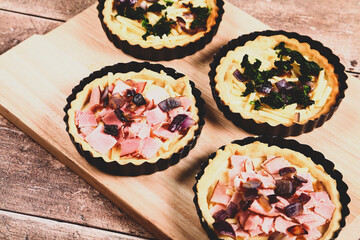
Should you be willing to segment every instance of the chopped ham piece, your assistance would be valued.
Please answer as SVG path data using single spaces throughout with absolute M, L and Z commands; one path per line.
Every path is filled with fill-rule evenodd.
M 275 188 L 275 180 L 270 176 L 261 176 L 262 186 L 265 188 Z
M 141 139 L 137 138 L 132 138 L 134 139 L 128 139 L 121 142 L 120 143 L 121 148 L 121 152 L 120 156 L 123 156 L 138 152 L 139 149 L 141 145 Z
M 228 170 L 229 178 L 229 182 L 232 183 L 233 183 L 236 176 L 239 175 L 240 175 L 240 173 L 245 171 L 245 165 L 244 167 L 245 162 L 248 158 L 244 156 L 236 155 L 232 155 L 230 159 L 232 167 L 232 168 Z M 239 186 L 238 184 L 237 186 Z
M 143 122 L 133 122 L 131 125 L 129 130 L 136 136 L 140 138 L 141 139 L 143 139 L 150 136 L 150 133 L 151 127 L 147 124 Z
M 245 171 L 248 172 L 254 172 L 255 169 L 253 163 L 251 159 L 247 159 L 245 162 Z
M 309 173 L 298 173 L 297 175 L 301 177 L 302 177 L 308 181 L 307 183 L 302 183 L 302 186 L 300 188 L 301 191 L 306 191 L 313 192 L 314 190 L 312 182 L 311 174 Z
M 225 205 L 227 205 L 229 202 L 231 198 L 232 197 L 226 194 L 226 189 L 227 187 L 218 183 L 215 188 L 213 192 L 213 194 L 210 200 L 212 202 L 219 203 Z
M 170 131 L 162 127 L 161 127 L 157 129 L 152 132 L 157 136 L 161 138 L 170 139 L 176 136 L 177 134 L 178 136 L 178 132 L 177 131 L 173 132 Z
M 262 222 L 262 220 L 260 216 L 256 214 L 251 213 L 248 217 L 246 221 L 244 226 L 244 230 L 249 231 L 256 229 Z
M 85 139 L 89 144 L 94 149 L 101 154 L 104 154 L 108 152 L 117 142 L 117 140 L 112 136 L 104 133 L 103 130 L 103 125 L 99 125 L 96 129 L 91 132 Z
M 96 127 L 82 127 L 80 128 L 81 136 L 84 138 L 90 134 L 95 128 Z
M 192 100 L 186 97 L 180 97 L 181 106 L 186 110 L 188 110 L 192 104 L 193 102 Z
M 138 93 L 142 93 L 147 83 L 148 82 L 136 82 L 136 92 Z
M 158 139 L 154 139 L 150 137 L 148 137 L 144 139 L 143 138 L 143 142 L 142 147 L 139 152 L 143 157 L 148 159 L 155 156 L 159 149 L 160 149 L 162 142 Z
M 334 213 L 335 207 L 333 203 L 332 203 L 327 192 L 323 191 L 319 192 L 314 192 L 310 193 L 311 198 L 312 198 L 316 201 L 315 202 L 311 200 L 305 205 L 308 208 L 311 203 L 315 206 L 314 211 L 323 217 L 327 219 L 331 219 L 332 217 L 333 211 Z
M 83 112 L 79 110 L 77 111 L 76 112 L 76 117 L 75 119 L 76 123 L 79 128 L 84 127 L 94 127 L 98 126 L 95 115 L 92 111 L 88 110 L 87 110 Z
M 287 233 L 286 229 L 294 225 L 298 225 L 297 224 L 287 220 L 281 217 L 277 217 L 275 220 L 275 230 L 279 232 L 286 233 Z
M 132 87 L 125 83 L 121 80 L 117 80 L 119 81 L 115 82 L 115 86 L 112 92 L 112 96 L 113 95 L 116 93 L 118 93 L 123 96 L 125 91 L 128 89 L 132 89 Z
M 236 237 L 240 237 L 244 239 L 248 239 L 250 237 L 249 233 L 245 232 L 241 227 L 239 228 L 235 231 L 235 233 Z
M 222 204 L 216 204 L 208 210 L 210 211 L 210 212 L 212 216 L 216 213 L 221 210 L 225 210 L 226 208 L 226 206 Z
M 290 166 L 290 162 L 282 158 L 278 157 L 270 159 L 269 159 L 265 161 L 262 163 L 262 167 L 268 172 L 271 174 L 277 174 L 281 168 L 288 167 Z
M 241 211 L 237 213 L 236 218 L 238 218 L 238 220 L 241 226 L 244 228 L 246 221 L 249 216 L 251 212 L 249 211 Z
M 335 206 L 333 204 L 329 204 L 323 203 L 324 204 L 320 204 L 316 206 L 315 206 L 314 210 L 315 212 L 323 217 L 328 220 L 332 218 L 332 215 L 335 209 Z
M 119 129 L 123 124 L 124 123 L 120 121 L 116 115 L 114 111 L 111 111 L 109 112 L 101 119 L 105 124 L 110 125 L 117 125 Z
M 288 200 L 282 197 L 278 196 L 277 195 L 277 199 L 279 200 L 276 204 L 275 202 L 275 207 L 282 209 L 289 205 L 290 204 Z
M 260 214 L 264 216 L 268 216 L 273 217 L 279 216 L 279 212 L 272 206 L 273 207 L 270 211 L 266 211 L 260 204 L 256 199 L 251 205 L 249 209 L 251 211 L 255 213 Z
M 263 233 L 262 228 L 261 230 L 261 225 L 258 225 L 254 230 L 250 230 L 248 231 L 251 237 L 259 235 L 259 234 Z
M 170 97 L 170 96 L 167 91 L 163 88 L 158 86 L 153 86 L 146 94 L 146 98 L 151 101 L 152 100 L 154 100 L 154 103 L 157 104 L 166 99 Z
M 101 87 L 98 86 L 94 87 L 91 91 L 91 93 L 89 103 L 89 108 L 92 110 L 97 107 L 100 103 L 100 97 L 101 93 L 100 88 Z
M 166 122 L 168 118 L 166 113 L 165 113 L 158 107 L 155 108 L 151 110 L 147 110 L 144 112 L 144 116 L 146 117 L 147 122 L 151 124 L 151 125 L 155 125 L 164 122 Z
M 313 212 L 312 212 L 308 214 L 303 214 L 296 216 L 295 217 L 295 218 L 300 224 L 307 223 L 315 221 L 319 223 L 318 227 L 319 226 L 322 225 L 326 223 L 326 219 L 319 215 Z
M 263 221 L 261 225 L 261 228 L 264 233 L 268 234 L 274 227 L 274 218 L 268 217 L 263 217 Z
M 239 188 L 241 185 L 241 184 L 245 182 L 241 177 L 237 176 L 235 176 L 235 178 L 233 182 L 229 182 L 234 184 L 232 185 Z M 234 176 L 230 176 L 230 175 L 229 173 L 229 179 L 230 179 Z
M 317 240 L 321 238 L 322 236 L 321 232 L 315 228 L 308 230 L 308 234 L 302 236 L 307 240 Z
M 103 117 L 110 112 L 114 111 L 112 109 L 107 107 L 108 108 L 104 108 L 99 112 L 97 114 L 101 119 Z

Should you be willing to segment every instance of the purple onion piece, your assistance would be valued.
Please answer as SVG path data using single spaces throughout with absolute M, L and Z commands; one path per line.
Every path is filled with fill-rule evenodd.
M 312 197 L 304 193 L 301 193 L 299 197 L 298 198 L 298 202 L 299 200 L 302 204 L 306 204 L 309 200 L 310 201 L 311 198 Z
M 250 209 L 250 207 L 254 201 L 255 200 L 251 200 L 247 201 L 241 201 L 240 204 L 240 208 L 243 210 L 241 211 L 246 211 L 249 207 Z
M 288 228 L 287 227 L 287 231 L 291 233 L 292 235 L 297 236 L 308 234 L 308 231 L 301 225 L 295 225 L 293 226 L 292 226 Z
M 235 234 L 234 230 L 230 224 L 226 221 L 225 220 L 221 220 L 213 223 L 213 226 L 215 230 L 216 231 L 220 234 L 222 235 L 229 236 L 233 238 L 235 238 Z
M 106 86 L 102 92 L 100 100 L 103 101 L 107 98 L 108 98 L 109 92 L 108 86 Z
M 195 18 L 195 15 L 191 12 L 185 12 L 183 15 L 184 17 L 189 18 Z
M 292 195 L 295 193 L 296 189 L 293 185 L 293 183 L 291 180 L 283 179 L 281 180 L 276 180 L 275 183 L 275 194 L 280 196 L 287 197 Z
M 294 175 L 294 179 L 299 182 L 303 183 L 307 183 L 308 181 L 308 180 L 298 175 Z
M 147 2 L 154 3 L 160 1 L 158 0 L 146 0 Z
M 177 130 L 186 129 L 187 129 L 195 125 L 196 122 L 191 118 L 189 117 L 185 119 L 181 124 L 179 129 Z
M 257 198 L 258 198 L 258 190 L 255 188 L 251 188 L 253 189 L 245 189 L 244 194 L 243 192 L 244 196 L 244 200 L 247 201 L 253 200 Z
M 170 97 L 162 101 L 158 104 L 159 108 L 164 112 L 167 112 L 173 109 L 181 106 L 181 102 L 180 99 L 176 98 L 174 98 Z
M 269 199 L 269 203 L 272 204 L 278 202 L 279 202 L 279 200 L 275 194 L 271 194 L 273 195 L 268 195 L 267 198 Z
M 290 204 L 284 208 L 285 214 L 289 217 L 291 218 L 298 215 L 302 214 L 303 210 L 303 206 L 302 203 L 298 202 L 293 202 L 295 203 Z
M 288 91 L 292 89 L 294 87 L 288 83 L 285 79 L 283 79 L 275 83 L 275 84 L 278 88 L 280 91 Z
M 237 212 L 238 208 L 238 205 L 234 203 L 231 200 L 226 209 L 226 211 L 227 213 L 230 218 L 234 218 L 236 214 L 238 211 Z
M 282 176 L 292 173 L 296 172 L 296 168 L 292 167 L 283 167 L 285 168 L 281 168 L 279 171 L 279 175 Z
M 114 111 L 115 114 L 120 121 L 128 123 L 132 121 L 127 118 L 126 117 L 124 114 L 124 113 L 120 108 L 116 108 Z
M 250 180 L 242 184 L 242 187 L 246 189 L 256 189 L 260 187 L 262 183 L 261 181 L 257 180 Z
M 180 17 L 177 17 L 177 22 L 183 31 L 188 34 L 192 35 L 196 33 L 197 33 L 197 29 L 187 29 L 186 27 L 186 23 L 184 19 Z
M 307 81 L 305 84 L 305 85 L 310 87 L 311 91 L 310 89 L 311 92 L 315 87 L 315 83 L 311 81 Z
M 268 240 L 281 240 L 285 238 L 286 236 L 286 234 L 285 233 L 281 233 L 277 231 L 274 231 L 276 232 L 271 233 L 268 238 Z
M 121 94 L 116 94 L 112 96 L 109 99 L 109 106 L 113 109 L 120 108 L 124 106 L 125 102 L 126 102 L 124 98 L 119 95 Z
M 221 210 L 220 210 L 215 213 L 214 212 L 213 218 L 216 220 L 214 221 L 219 221 L 227 219 L 229 217 L 227 211 L 223 209 Z
M 267 81 L 265 82 L 257 88 L 257 91 L 263 93 L 268 94 L 270 93 L 272 89 L 272 85 L 271 82 Z
M 112 136 L 118 136 L 119 132 L 118 127 L 117 125 L 109 125 L 105 124 L 104 127 L 104 133 Z
M 247 79 L 237 68 L 233 73 L 233 75 L 238 81 L 243 82 L 247 80 Z
M 181 129 L 181 125 L 186 118 L 187 118 L 189 117 L 185 114 L 180 114 L 176 116 L 175 116 L 171 123 L 170 124 L 168 128 L 169 131 L 174 132 L 177 130 Z
M 148 104 L 147 103 L 146 99 L 145 99 L 141 93 L 136 93 L 133 97 L 132 101 L 136 106 L 140 106 Z

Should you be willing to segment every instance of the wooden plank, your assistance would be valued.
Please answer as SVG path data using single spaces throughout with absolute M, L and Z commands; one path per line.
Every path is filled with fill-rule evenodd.
M 119 233 L 107 231 L 100 229 L 86 227 L 79 225 L 66 223 L 57 221 L 53 221 L 37 217 L 14 213 L 0 210 L 0 238 L 3 239 L 21 240 L 26 239 L 55 239 L 59 240 L 76 239 L 88 239 L 111 240 L 115 239 L 128 240 L 140 240 L 144 238 L 129 236 Z
M 32 17 L 24 15 L 9 12 L 1 11 L 0 9 L 0 37 L 1 41 L 0 46 L 0 55 L 18 44 L 29 37 L 35 34 L 44 34 L 48 32 L 61 24 L 62 22 Z
M 149 238 L 153 237 L 146 230 L 108 200 L 65 166 L 21 131 L 15 127 L 0 115 L 0 153 L 5 154 L 0 156 L 0 209 L 34 215 L 44 218 L 54 219 L 91 227 L 105 229 Z M 17 225 L 12 227 L 20 232 L 23 226 L 21 225 Z
M 231 38 L 254 30 L 267 29 L 264 25 L 227 3 L 226 8 L 227 13 L 217 35 L 211 44 L 195 55 L 179 60 L 164 63 L 164 65 L 174 67 L 179 71 L 187 74 L 203 92 L 204 99 L 207 103 L 207 121 L 198 144 L 188 157 L 172 168 L 152 175 L 133 178 L 129 177 L 115 177 L 99 172 L 78 155 L 64 130 L 64 125 L 62 121 L 64 100 L 74 85 L 83 77 L 102 66 L 120 61 L 128 61 L 133 59 L 124 54 L 109 43 L 100 28 L 96 27 L 96 11 L 94 7 L 90 9 L 43 37 L 32 37 L 1 57 L 0 62 L 6 70 L 2 72 L 3 86 L 1 90 L 1 113 L 15 123 L 43 146 L 105 195 L 118 206 L 124 209 L 148 229 L 161 238 L 191 239 L 193 236 L 206 237 L 201 228 L 192 201 L 193 194 L 190 187 L 194 184 L 194 175 L 199 169 L 199 164 L 206 159 L 208 154 L 234 139 L 244 138 L 248 135 L 228 122 L 217 109 L 212 98 L 209 90 L 207 73 L 209 69 L 208 65 L 214 52 Z M 360 151 L 355 143 L 359 141 L 360 126 L 355 123 L 359 122 L 360 110 L 354 107 L 352 103 L 360 101 L 357 92 L 360 88 L 360 83 L 352 78 L 348 82 L 352 85 L 347 92 L 347 97 L 333 119 L 314 132 L 298 137 L 301 142 L 308 143 L 334 161 L 339 169 L 346 174 L 345 180 L 351 182 L 359 173 L 359 163 L 354 160 Z M 347 219 L 350 223 L 359 213 L 359 186 L 353 183 L 349 186 L 353 202 L 349 205 L 353 214 Z M 22 73 L 13 68 L 14 62 L 22 67 Z M 32 82 L 24 76 L 23 71 L 32 77 Z M 334 135 L 339 132 L 343 133 L 335 140 Z M 21 106 L 20 102 L 27 102 L 26 107 Z M 14 96 L 20 101 L 10 101 Z M 56 65 L 52 60 L 56 57 Z M 240 22 L 247 22 L 246 26 Z M 158 187 L 153 187 L 156 182 Z

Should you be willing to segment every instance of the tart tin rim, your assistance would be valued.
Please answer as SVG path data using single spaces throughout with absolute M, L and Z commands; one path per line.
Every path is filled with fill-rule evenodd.
M 68 133 L 72 142 L 75 146 L 78 152 L 91 164 L 103 171 L 107 173 L 115 175 L 128 176 L 148 175 L 158 171 L 164 170 L 173 165 L 177 164 L 181 159 L 186 157 L 195 145 L 205 123 L 204 116 L 204 105 L 205 103 L 201 96 L 201 91 L 196 88 L 194 83 L 189 80 L 192 89 L 192 93 L 196 100 L 195 105 L 198 109 L 198 113 L 199 119 L 198 123 L 199 127 L 195 132 L 193 138 L 182 148 L 178 152 L 174 152 L 170 157 L 165 159 L 160 158 L 154 163 L 145 162 L 138 165 L 132 164 L 134 163 L 121 164 L 116 161 L 107 162 L 101 157 L 94 157 L 91 152 L 83 149 L 80 143 L 76 142 L 73 136 L 69 131 L 68 119 L 69 119 L 68 111 L 71 107 L 71 102 L 76 98 L 76 94 L 82 90 L 86 84 L 111 72 L 118 73 L 116 72 L 125 73 L 131 71 L 139 72 L 143 69 L 146 68 L 153 71 L 158 72 L 162 71 L 176 79 L 185 76 L 184 74 L 177 72 L 174 68 L 169 68 L 159 64 L 152 64 L 148 62 L 137 62 L 133 61 L 128 63 L 118 63 L 114 65 L 104 67 L 101 69 L 92 73 L 87 77 L 81 80 L 79 84 L 72 89 L 72 93 L 66 99 L 67 103 L 64 109 L 65 115 L 63 119 L 66 125 L 66 130 Z
M 325 172 L 331 176 L 336 181 L 337 187 L 336 187 L 340 197 L 341 207 L 342 205 L 341 214 L 342 217 L 339 223 L 340 227 L 332 235 L 331 239 L 336 239 L 338 236 L 342 228 L 344 228 L 346 224 L 345 219 L 350 213 L 348 206 L 351 200 L 347 192 L 348 188 L 347 184 L 343 180 L 343 175 L 339 171 L 335 169 L 334 163 L 327 159 L 325 157 L 322 153 L 315 150 L 308 145 L 299 143 L 299 142 L 293 139 L 285 139 L 281 137 L 273 136 L 261 136 L 257 137 L 248 137 L 244 139 L 240 140 L 235 140 L 230 143 L 237 144 L 243 146 L 257 141 L 268 144 L 270 146 L 277 146 L 281 148 L 285 148 L 299 152 L 310 158 L 316 164 L 320 164 L 324 168 Z M 203 176 L 205 168 L 209 165 L 209 160 L 214 158 L 216 156 L 216 152 L 212 152 L 206 161 L 201 163 L 201 169 L 198 174 L 195 175 L 196 182 L 193 187 L 193 191 L 195 195 L 193 199 L 201 224 L 210 239 L 219 239 L 214 231 L 210 228 L 205 220 L 202 216 L 202 213 L 198 204 L 197 190 L 197 186 L 199 179 Z M 224 145 L 217 150 L 224 149 L 226 145 Z
M 294 136 L 313 131 L 315 128 L 320 127 L 328 120 L 332 117 L 334 113 L 345 96 L 345 91 L 348 87 L 346 81 L 348 78 L 344 71 L 345 67 L 340 63 L 340 59 L 328 48 L 318 41 L 316 41 L 307 36 L 292 32 L 286 32 L 282 30 L 275 31 L 271 30 L 253 32 L 249 34 L 242 35 L 235 39 L 229 41 L 226 45 L 222 46 L 218 52 L 214 54 L 213 60 L 210 65 L 210 70 L 208 74 L 210 79 L 211 92 L 216 103 L 219 109 L 227 119 L 233 122 L 236 126 L 240 127 L 246 131 L 258 135 L 281 136 L 283 137 Z M 274 126 L 272 126 L 266 122 L 262 123 L 257 123 L 253 118 L 243 118 L 241 114 L 236 112 L 231 111 L 228 105 L 224 104 L 215 88 L 216 67 L 220 64 L 221 59 L 226 56 L 227 52 L 233 50 L 239 46 L 243 46 L 246 42 L 251 41 L 260 35 L 264 36 L 283 35 L 289 38 L 295 38 L 301 43 L 305 42 L 309 44 L 311 48 L 316 50 L 328 60 L 329 64 L 333 65 L 335 74 L 338 74 L 339 89 L 339 93 L 333 106 L 331 106 L 328 112 L 321 115 L 317 119 L 309 120 L 303 124 L 295 123 L 289 126 L 281 124 Z
M 195 41 L 186 44 L 182 46 L 177 46 L 173 48 L 163 47 L 159 49 L 156 49 L 152 47 L 143 48 L 138 44 L 134 45 L 130 44 L 127 40 L 121 40 L 115 33 L 114 35 L 104 22 L 104 17 L 103 12 L 105 0 L 98 0 L 98 7 L 97 5 L 98 14 L 102 27 L 105 32 L 107 37 L 116 47 L 120 49 L 125 53 L 139 59 L 143 60 L 160 61 L 164 60 L 165 61 L 182 58 L 186 56 L 191 55 L 204 48 L 206 44 L 210 43 L 217 32 L 224 13 L 224 0 L 217 0 L 218 16 L 215 20 L 215 24 L 210 28 L 212 29 L 199 39 Z

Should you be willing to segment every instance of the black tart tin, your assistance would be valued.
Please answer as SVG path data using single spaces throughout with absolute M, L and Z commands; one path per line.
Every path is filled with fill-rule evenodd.
M 115 33 L 114 35 L 104 22 L 104 17 L 103 12 L 105 0 L 98 0 L 98 7 L 97 5 L 98 14 L 102 27 L 106 34 L 108 38 L 116 47 L 120 49 L 125 53 L 139 59 L 146 60 L 155 61 L 170 60 L 182 58 L 186 56 L 191 55 L 204 48 L 206 44 L 210 43 L 213 38 L 217 32 L 224 13 L 224 0 L 217 0 L 218 13 L 218 17 L 216 18 L 216 22 L 206 34 L 195 42 L 191 42 L 183 46 L 178 46 L 174 48 L 170 48 L 164 47 L 160 49 L 156 49 L 152 47 L 147 48 L 143 48 L 139 45 L 133 45 L 125 40 L 121 40 Z
M 334 165 L 331 161 L 327 160 L 323 154 L 313 149 L 309 146 L 304 144 L 301 144 L 295 140 L 285 139 L 280 137 L 264 136 L 258 137 L 250 137 L 240 140 L 236 140 L 231 143 L 237 144 L 243 146 L 257 141 L 268 144 L 270 146 L 277 146 L 281 148 L 285 148 L 299 152 L 310 158 L 314 163 L 322 166 L 327 174 L 328 174 L 336 181 L 337 185 L 337 191 L 339 192 L 340 200 L 342 206 L 341 213 L 342 217 L 339 223 L 341 227 L 333 233 L 331 240 L 336 239 L 340 232 L 342 228 L 344 228 L 346 223 L 345 219 L 350 213 L 348 206 L 351 200 L 347 192 L 348 188 L 347 184 L 343 181 L 343 177 L 341 173 L 334 168 Z M 195 204 L 197 212 L 203 228 L 207 234 L 210 239 L 218 239 L 216 233 L 209 227 L 207 223 L 202 216 L 202 213 L 198 204 L 197 190 L 197 186 L 199 179 L 203 176 L 205 168 L 209 165 L 209 159 L 213 159 L 216 155 L 216 152 L 209 155 L 208 160 L 202 163 L 200 172 L 195 176 L 196 182 L 193 188 L 195 195 L 193 201 Z M 225 147 L 225 145 L 219 148 L 223 150 Z
M 211 90 L 214 99 L 218 107 L 223 113 L 225 117 L 233 122 L 237 126 L 250 133 L 258 135 L 279 136 L 285 137 L 292 136 L 296 136 L 305 133 L 310 132 L 316 128 L 321 126 L 332 117 L 334 113 L 345 96 L 345 91 L 348 87 L 346 83 L 347 78 L 348 78 L 344 71 L 345 67 L 340 63 L 340 59 L 328 48 L 321 43 L 312 39 L 307 36 L 300 35 L 294 32 L 277 31 L 267 30 L 268 31 L 255 32 L 241 36 L 228 42 L 228 44 L 221 47 L 219 51 L 214 56 L 214 58 L 210 65 L 211 69 L 209 73 Z M 234 50 L 237 46 L 243 46 L 246 42 L 255 40 L 259 36 L 272 36 L 275 35 L 283 35 L 289 38 L 295 38 L 301 43 L 305 42 L 309 44 L 311 48 L 316 50 L 323 56 L 327 58 L 328 62 L 334 66 L 334 72 L 338 75 L 339 91 L 335 104 L 330 108 L 329 112 L 323 114 L 316 119 L 310 120 L 304 124 L 295 123 L 290 126 L 286 126 L 282 124 L 272 126 L 267 123 L 258 123 L 251 119 L 246 119 L 242 117 L 240 113 L 232 112 L 229 107 L 230 106 L 224 104 L 215 88 L 216 67 L 220 64 L 221 59 L 226 56 L 227 52 Z
M 165 67 L 159 64 L 151 64 L 147 62 L 131 62 L 127 63 L 121 63 L 111 66 L 107 66 L 98 71 L 93 72 L 89 76 L 85 78 L 76 86 L 72 89 L 72 93 L 66 98 L 67 104 L 64 108 L 65 116 L 63 119 L 66 125 L 66 130 L 69 134 L 71 140 L 80 154 L 91 164 L 104 172 L 115 175 L 130 176 L 147 175 L 155 172 L 164 170 L 180 161 L 180 159 L 184 158 L 188 155 L 190 151 L 195 145 L 205 123 L 204 118 L 204 101 L 201 97 L 201 92 L 197 89 L 191 80 L 190 83 L 192 89 L 192 93 L 196 100 L 195 104 L 199 111 L 198 113 L 199 119 L 198 123 L 199 127 L 195 132 L 194 137 L 181 149 L 177 152 L 173 153 L 169 158 L 165 159 L 160 158 L 159 160 L 154 163 L 145 162 L 141 165 L 137 165 L 130 163 L 122 165 L 115 161 L 111 162 L 105 162 L 103 158 L 99 157 L 94 157 L 91 152 L 84 150 L 80 144 L 75 141 L 73 136 L 69 132 L 68 115 L 68 111 L 71 107 L 71 102 L 75 99 L 78 92 L 82 91 L 85 86 L 86 85 L 96 79 L 108 74 L 108 72 L 119 73 L 124 73 L 132 71 L 139 72 L 145 68 L 159 73 L 162 71 L 176 79 L 183 77 L 184 74 L 176 72 L 174 69 Z

